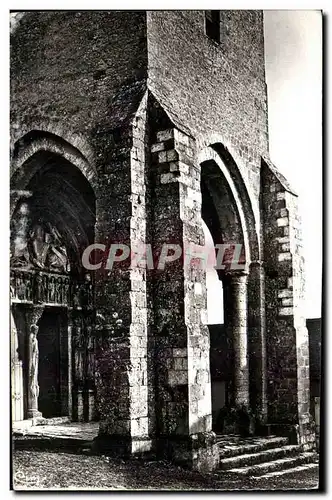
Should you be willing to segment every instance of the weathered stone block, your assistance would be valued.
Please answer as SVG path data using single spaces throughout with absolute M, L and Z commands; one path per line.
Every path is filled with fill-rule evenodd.
M 174 369 L 176 370 L 169 370 L 168 373 L 168 383 L 170 386 L 185 385 L 188 383 L 188 374 L 187 370 L 178 370 Z
M 277 223 L 278 227 L 281 227 L 288 226 L 289 222 L 289 221 L 288 217 L 281 217 L 277 219 Z
M 278 260 L 279 262 L 290 261 L 292 260 L 292 254 L 289 252 L 283 252 L 278 254 Z
M 174 128 L 170 128 L 172 129 L 164 130 L 157 132 L 157 138 L 158 142 L 161 142 L 169 140 L 174 138 Z
M 162 142 L 155 144 L 151 146 L 151 153 L 154 153 L 164 151 L 165 147 L 165 144 Z

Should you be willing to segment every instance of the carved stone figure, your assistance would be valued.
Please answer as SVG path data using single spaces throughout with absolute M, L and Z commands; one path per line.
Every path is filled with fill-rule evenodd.
M 79 318 L 76 318 L 75 323 L 75 352 L 74 356 L 75 360 L 75 377 L 78 384 L 82 384 L 84 379 L 84 334 L 81 326 L 81 322 Z
M 54 281 L 55 285 L 55 291 L 54 302 L 58 304 L 60 303 L 60 286 L 59 281 L 56 277 Z
M 38 369 L 39 353 L 37 336 L 38 330 L 38 325 L 32 324 L 30 328 L 29 345 L 29 392 L 30 396 L 31 408 L 38 408 L 39 385 L 38 384 Z
M 64 280 L 64 303 L 68 304 L 70 299 L 69 294 L 69 289 L 70 285 L 69 280 L 70 279 L 66 278 Z
M 73 306 L 76 307 L 80 307 L 81 305 L 80 289 L 78 284 L 76 283 L 74 283 L 72 287 L 72 296 Z
M 50 226 L 50 234 L 47 235 L 47 239 L 50 243 L 50 248 L 47 256 L 46 265 L 49 270 L 54 271 L 62 272 L 66 273 L 70 271 L 70 267 L 66 248 L 63 243 L 60 235 L 56 228 Z
M 42 225 L 38 224 L 33 227 L 30 233 L 30 240 L 29 244 L 32 264 L 41 269 L 45 269 L 45 264 L 48 251 L 50 246 L 49 239 L 45 235 L 45 231 Z
M 86 274 L 84 277 L 84 281 L 85 282 L 81 283 L 79 291 L 80 291 L 80 305 L 83 307 L 87 307 L 87 308 L 92 306 L 92 300 L 93 296 L 92 289 L 92 285 L 91 278 L 90 274 Z
M 24 202 L 20 206 L 17 212 L 17 214 L 12 224 L 11 231 L 11 244 L 10 263 L 11 267 L 31 267 L 30 258 L 28 247 L 28 240 L 27 236 L 28 220 L 29 209 L 28 204 Z
M 49 282 L 49 291 L 50 303 L 55 302 L 55 278 L 52 276 L 51 275 Z
M 63 287 L 64 283 L 62 277 L 58 277 L 58 303 L 63 304 Z
M 86 327 L 87 333 L 87 378 L 91 380 L 94 380 L 95 365 L 95 344 L 93 334 L 93 330 L 91 326 Z
M 79 320 L 77 320 L 75 326 L 76 333 L 75 336 L 75 346 L 78 348 L 83 348 L 84 346 L 84 334 Z
M 26 294 L 25 292 L 26 297 L 25 297 L 27 301 L 32 301 L 33 297 L 33 285 L 32 276 L 30 273 L 26 281 Z
M 30 266 L 30 258 L 28 249 L 26 244 L 26 246 L 25 247 L 15 253 L 11 253 L 10 258 L 10 266 L 14 268 L 20 268 L 25 267 L 25 268 Z
M 14 254 L 12 251 L 11 265 L 16 267 L 29 266 L 33 266 L 43 270 L 48 270 L 57 272 L 66 273 L 70 271 L 70 267 L 66 249 L 59 232 L 52 226 L 48 223 L 46 224 L 36 223 L 30 231 L 28 240 L 26 239 L 24 247 L 22 237 L 19 245 L 14 246 Z
M 41 304 L 41 303 L 45 302 L 46 294 L 45 286 L 45 282 L 42 275 L 39 273 L 36 274 L 35 283 L 35 298 L 36 302 Z

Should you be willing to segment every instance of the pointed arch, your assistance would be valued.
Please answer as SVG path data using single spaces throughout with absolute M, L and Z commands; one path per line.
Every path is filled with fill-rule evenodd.
M 249 270 L 250 263 L 259 260 L 260 248 L 255 218 L 250 198 L 241 174 L 232 156 L 224 145 L 220 143 L 215 143 L 202 149 L 197 157 L 201 167 L 202 188 L 208 207 L 205 213 L 209 213 L 210 219 L 210 230 L 213 237 L 223 238 L 223 242 L 242 243 L 245 249 L 246 269 Z M 203 197 L 203 211 L 204 207 L 204 195 Z
M 59 155 L 79 169 L 91 185 L 94 190 L 97 186 L 97 171 L 91 164 L 80 150 L 61 137 L 52 133 L 39 130 L 32 130 L 23 136 L 15 142 L 13 149 L 11 165 L 11 189 L 20 190 L 26 189 L 29 182 L 40 167 L 33 159 L 38 152 L 42 152 Z

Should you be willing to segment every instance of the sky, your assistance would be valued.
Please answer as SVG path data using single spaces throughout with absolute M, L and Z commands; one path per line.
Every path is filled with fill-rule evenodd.
M 302 220 L 303 254 L 305 259 L 306 295 L 305 309 L 307 318 L 321 317 L 322 242 L 322 56 L 322 17 L 320 11 L 308 10 L 264 10 L 264 23 L 266 78 L 268 93 L 270 156 L 272 161 L 283 175 L 287 178 L 298 196 L 299 210 Z M 208 320 L 210 324 L 223 322 L 222 289 L 213 270 L 207 276 L 208 298 Z M 206 234 L 208 243 L 210 235 Z

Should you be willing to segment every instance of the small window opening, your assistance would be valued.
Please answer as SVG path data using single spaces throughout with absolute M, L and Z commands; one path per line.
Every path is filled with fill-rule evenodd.
M 220 43 L 220 11 L 218 10 L 213 10 L 209 11 L 205 11 L 205 16 L 206 34 L 208 37 L 214 40 L 219 43 Z

